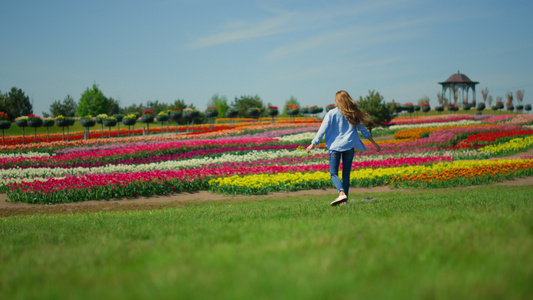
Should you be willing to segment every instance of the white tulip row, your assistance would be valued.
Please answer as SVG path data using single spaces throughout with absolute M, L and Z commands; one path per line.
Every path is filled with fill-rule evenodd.
M 314 138 L 316 134 L 316 130 L 315 132 L 307 132 L 296 134 L 283 136 L 281 137 L 275 137 L 281 141 L 288 142 L 295 142 L 305 140 L 310 140 Z
M 13 158 L 17 157 L 18 158 L 22 157 L 26 158 L 37 157 L 46 157 L 51 156 L 47 153 L 33 152 L 28 152 L 26 153 L 10 153 L 8 154 L 0 153 L 0 158 Z
M 426 123 L 417 124 L 413 124 L 395 125 L 385 128 L 381 127 L 374 128 L 373 131 L 379 132 L 381 130 L 399 130 L 417 128 L 439 127 L 446 126 L 459 126 L 477 124 L 484 124 L 479 121 L 473 120 L 459 120 L 461 121 L 449 122 Z

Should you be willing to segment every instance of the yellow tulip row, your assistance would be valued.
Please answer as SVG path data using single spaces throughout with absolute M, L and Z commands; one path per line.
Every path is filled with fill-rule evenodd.
M 236 175 L 225 178 L 218 178 L 209 181 L 209 190 L 215 192 L 231 194 L 265 194 L 269 192 L 280 191 L 289 191 L 332 187 L 329 172 L 324 172 L 302 173 L 298 172 L 295 173 L 259 174 L 242 176 Z M 533 159 L 502 159 L 500 160 L 483 160 L 461 161 L 437 163 L 432 165 L 423 165 L 374 169 L 370 168 L 361 169 L 352 171 L 350 177 L 353 186 L 375 186 L 391 184 L 392 180 L 404 176 L 431 173 L 435 180 L 450 180 L 449 171 L 446 178 L 438 178 L 440 172 L 445 172 L 456 169 L 466 170 L 471 169 L 488 168 L 505 169 L 504 166 L 516 164 L 520 164 L 530 171 L 533 171 Z M 470 178 L 474 172 L 459 172 L 456 176 L 460 176 L 467 173 Z
M 533 136 L 529 136 L 521 138 L 523 137 L 513 139 L 508 142 L 495 145 L 489 145 L 477 150 L 484 152 L 490 152 L 496 154 L 503 153 L 516 152 L 520 152 L 532 148 L 533 144 Z

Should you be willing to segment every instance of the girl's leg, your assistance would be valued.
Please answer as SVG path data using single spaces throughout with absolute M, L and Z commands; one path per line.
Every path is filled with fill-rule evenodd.
M 341 152 L 333 151 L 331 151 L 330 156 L 330 174 L 333 184 L 338 191 L 339 193 L 344 192 L 343 184 L 338 176 L 339 168 L 341 157 Z
M 342 152 L 342 172 L 343 176 L 342 183 L 343 189 L 345 194 L 348 196 L 350 185 L 350 176 L 353 159 L 355 150 L 353 149 L 346 151 Z

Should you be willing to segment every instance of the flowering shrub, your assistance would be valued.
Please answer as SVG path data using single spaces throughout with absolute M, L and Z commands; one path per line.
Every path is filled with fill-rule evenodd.
M 42 126 L 43 122 L 42 118 L 39 117 L 33 114 L 29 114 L 27 120 L 27 122 L 28 126 L 33 127 L 38 127 Z
M 157 121 L 162 122 L 167 121 L 169 118 L 169 112 L 167 111 L 161 111 L 156 117 Z
M 9 116 L 5 113 L 4 112 L 0 112 L 0 121 L 10 121 L 10 120 Z
M 17 125 L 17 126 L 22 127 L 26 127 L 28 126 L 27 121 L 28 123 L 28 116 L 22 116 L 17 118 L 16 117 L 15 121 Z
M 293 104 L 289 104 L 285 106 L 287 114 L 291 116 L 298 115 L 300 111 L 298 106 Z
M 55 123 L 55 122 L 54 118 L 48 117 L 49 118 L 44 118 L 43 121 L 43 126 L 46 127 L 50 127 L 54 125 Z

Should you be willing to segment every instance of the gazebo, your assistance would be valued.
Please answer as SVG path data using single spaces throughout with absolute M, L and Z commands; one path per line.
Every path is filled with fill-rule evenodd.
M 468 103 L 468 93 L 471 88 L 473 96 L 473 106 L 477 105 L 476 104 L 476 98 L 475 85 L 480 83 L 476 82 L 470 80 L 466 75 L 462 74 L 458 71 L 457 74 L 452 75 L 444 82 L 439 82 L 442 86 L 442 95 L 443 97 L 448 89 L 450 94 L 449 100 L 454 99 L 454 104 L 457 104 L 457 100 L 459 90 L 461 90 L 461 101 Z

